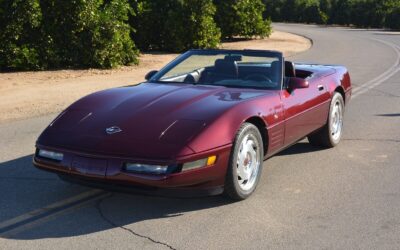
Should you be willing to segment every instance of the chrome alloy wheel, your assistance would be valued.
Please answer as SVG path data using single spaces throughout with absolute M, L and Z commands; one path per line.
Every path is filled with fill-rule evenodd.
M 257 179 L 258 173 L 260 166 L 260 149 L 257 145 L 256 140 L 252 135 L 246 135 L 243 139 L 241 143 L 240 148 L 238 152 L 237 163 L 237 181 L 241 189 L 245 191 L 252 189 Z
M 331 112 L 331 122 L 330 120 L 331 126 L 331 131 L 332 139 L 336 141 L 340 139 L 342 133 L 343 121 L 343 108 L 340 101 L 339 100 L 335 100 L 337 101 L 335 102 Z

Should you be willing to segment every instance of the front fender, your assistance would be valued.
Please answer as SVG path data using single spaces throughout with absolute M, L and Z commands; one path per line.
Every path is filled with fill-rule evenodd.
M 194 152 L 200 152 L 208 150 L 233 143 L 237 132 L 243 123 L 251 118 L 258 117 L 264 122 L 267 128 L 269 124 L 273 125 L 275 119 L 274 117 L 276 107 L 280 104 L 280 98 L 278 92 L 277 94 L 265 96 L 236 105 L 226 111 L 216 119 L 205 126 L 202 132 L 190 141 L 189 146 Z

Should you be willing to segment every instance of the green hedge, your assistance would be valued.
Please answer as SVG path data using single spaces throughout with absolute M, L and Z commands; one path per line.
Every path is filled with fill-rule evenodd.
M 272 32 L 270 19 L 263 19 L 263 13 L 265 10 L 265 6 L 261 0 L 214 0 L 217 7 L 216 21 L 221 29 L 223 38 L 233 38 L 234 36 L 238 36 L 247 38 L 251 38 L 256 36 L 264 38 L 269 36 Z
M 109 68 L 122 65 L 137 63 L 138 51 L 130 37 L 131 27 L 127 24 L 128 16 L 131 10 L 127 0 L 113 0 L 105 2 L 101 0 L 75 0 L 69 1 L 47 0 L 2 0 L 0 4 L 0 20 L 2 24 L 0 28 L 0 70 L 35 70 L 49 68 L 88 67 Z
M 211 0 L 141 0 L 133 2 L 132 6 L 138 14 L 131 19 L 131 26 L 136 28 L 137 32 L 132 36 L 142 50 L 162 50 L 176 52 L 180 52 L 192 48 L 213 48 L 217 47 L 220 41 L 221 34 L 219 29 L 214 22 L 214 15 L 216 10 Z
M 263 16 L 267 17 L 271 17 L 273 21 L 280 21 L 325 24 L 354 25 L 358 27 L 389 28 L 396 29 L 400 29 L 400 15 L 400 0 L 264 0 L 267 9 Z
M 18 70 L 31 69 L 38 69 L 42 68 L 42 62 L 40 54 L 40 33 L 42 17 L 39 2 L 38 0 L 24 0 L 4 1 L 0 1 L 0 70 L 10 69 L 9 68 Z
M 396 6 L 398 7 L 392 9 L 388 14 L 386 17 L 385 22 L 385 26 L 392 29 L 399 30 L 400 30 L 400 6 Z
M 165 30 L 167 34 L 168 43 L 166 43 L 165 50 L 179 52 L 192 48 L 215 48 L 219 45 L 221 37 L 221 33 L 214 20 L 216 9 L 211 0 L 186 0 L 181 2 L 181 3 L 177 9 L 170 12 L 170 17 L 166 22 Z
M 77 67 L 91 67 L 108 68 L 126 64 L 137 63 L 137 57 L 138 53 L 133 42 L 130 38 L 130 26 L 126 23 L 131 9 L 127 0 L 112 0 L 105 3 L 100 0 L 74 0 L 70 1 L 48 0 L 41 0 L 41 4 L 43 12 L 43 43 L 47 49 L 45 56 L 48 68 L 68 66 Z
M 222 38 L 237 36 L 249 38 L 256 36 L 263 37 L 269 36 L 271 32 L 271 24 L 269 20 L 263 18 L 262 14 L 265 8 L 261 0 L 234 0 L 230 1 L 196 0 L 72 0 L 68 1 L 52 0 L 0 0 L 0 70 L 33 70 L 63 68 L 107 68 L 138 63 L 139 50 L 157 50 L 179 52 L 192 48 L 217 48 Z
M 131 19 L 130 22 L 131 27 L 135 27 L 136 32 L 132 34 L 133 39 L 141 50 L 162 50 L 168 42 L 167 36 L 168 32 L 165 25 L 172 13 L 172 11 L 179 7 L 179 2 L 175 0 L 138 0 L 136 1 L 131 1 L 131 5 L 136 13 Z
M 220 0 L 72 0 L 68 1 L 52 0 L 0 0 L 0 70 L 36 70 L 54 68 L 85 68 L 90 67 L 107 68 L 138 63 L 138 47 L 142 50 L 158 50 L 179 52 L 192 48 L 216 48 L 222 39 L 231 38 L 238 36 L 248 38 L 269 36 L 271 32 L 271 20 L 309 23 L 353 25 L 361 27 L 383 27 L 400 30 L 400 0 Z

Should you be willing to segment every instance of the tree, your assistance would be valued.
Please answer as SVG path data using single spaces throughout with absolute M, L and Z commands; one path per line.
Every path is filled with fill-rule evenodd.
M 235 36 L 239 36 L 249 38 L 256 36 L 262 37 L 267 37 L 272 33 L 271 22 L 272 21 L 263 19 L 263 13 L 265 9 L 265 6 L 261 0 L 214 0 L 217 7 L 216 21 L 221 30 L 223 38 L 232 38 Z
M 395 7 L 387 14 L 385 21 L 385 26 L 392 29 L 399 30 L 400 30 L 400 3 Z
M 62 67 L 94 67 L 107 68 L 134 63 L 137 63 L 137 57 L 138 53 L 133 42 L 130 38 L 130 28 L 127 23 L 128 15 L 131 9 L 126 0 L 111 0 L 104 4 L 102 0 L 75 0 L 69 1 L 47 0 L 41 0 L 41 4 L 43 11 L 43 28 L 44 34 L 42 43 L 46 49 L 44 56 L 47 63 L 47 67 L 53 68 Z
M 133 36 L 134 40 L 137 41 L 141 49 L 146 50 L 165 50 L 175 52 L 180 52 L 187 49 L 194 48 L 215 48 L 219 44 L 221 35 L 219 29 L 214 21 L 214 16 L 216 10 L 212 0 L 140 0 L 132 5 L 138 14 L 131 19 L 131 25 L 136 28 L 137 32 Z
M 167 37 L 170 42 L 165 46 L 167 50 L 172 51 L 177 51 L 177 52 L 192 48 L 215 48 L 219 45 L 221 37 L 220 29 L 216 25 L 213 18 L 215 14 L 216 10 L 212 0 L 184 0 L 180 6 L 180 8 L 172 12 L 166 24 L 169 30 Z
M 328 18 L 326 14 L 320 10 L 320 2 L 316 0 L 298 0 L 296 4 L 296 8 L 298 12 L 296 16 L 297 17 L 296 22 L 313 23 L 324 24 L 326 23 Z
M 39 43 L 41 22 L 42 18 L 40 6 L 38 0 L 4 0 L 0 2 L 0 68 L 2 70 L 20 70 L 24 69 L 35 70 L 40 69 L 42 66 L 39 53 Z
M 298 15 L 297 5 L 297 1 L 295 0 L 285 0 L 282 6 L 281 13 L 283 17 L 283 19 L 289 22 L 293 22 L 297 21 Z
M 322 12 L 326 13 L 326 15 L 330 16 L 332 8 L 332 1 L 330 0 L 320 0 L 320 8 Z
M 269 18 L 274 21 L 285 21 L 286 19 L 281 14 L 282 9 L 283 11 L 283 5 L 285 1 L 286 0 L 263 0 L 265 6 L 266 6 L 265 10 L 263 14 L 264 19 L 268 19 Z
M 120 65 L 137 64 L 138 62 L 137 56 L 139 52 L 136 48 L 134 43 L 130 36 L 131 28 L 128 23 L 128 14 L 132 12 L 127 0 L 111 0 L 101 8 L 99 21 L 93 32 L 92 47 L 90 45 L 86 46 L 93 49 L 91 52 L 93 56 L 93 61 L 88 63 L 95 66 L 103 68 L 111 68 Z
M 166 36 L 170 30 L 166 30 L 166 23 L 175 10 L 180 9 L 180 4 L 178 0 L 138 0 L 134 1 L 130 1 L 132 7 L 136 15 L 131 17 L 130 26 L 135 28 L 136 32 L 132 34 L 133 39 L 142 50 L 162 50 L 169 41 L 167 40 Z M 176 26 L 171 28 L 177 28 Z
M 271 17 L 275 21 L 301 22 L 304 23 L 324 23 L 344 25 L 354 25 L 358 27 L 378 27 L 376 28 L 388 27 L 392 28 L 400 25 L 399 11 L 400 7 L 400 0 L 263 0 L 268 9 L 264 12 L 266 17 Z
M 347 25 L 351 23 L 352 11 L 353 6 L 352 4 L 352 0 L 335 0 L 333 1 L 332 2 L 332 9 L 331 16 L 329 22 L 329 23 L 334 24 Z

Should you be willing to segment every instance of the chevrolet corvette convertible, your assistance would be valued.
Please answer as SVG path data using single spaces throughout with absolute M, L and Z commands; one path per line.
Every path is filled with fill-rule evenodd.
M 64 180 L 90 185 L 126 189 L 153 194 L 165 194 L 213 195 L 224 193 L 233 199 L 240 200 L 247 198 L 254 192 L 261 176 L 263 161 L 280 151 L 307 137 L 311 144 L 324 147 L 335 147 L 342 137 L 344 109 L 351 97 L 351 84 L 346 67 L 333 65 L 297 64 L 285 60 L 281 52 L 273 51 L 249 50 L 191 50 L 178 57 L 159 71 L 151 71 L 146 76 L 146 82 L 136 85 L 110 89 L 91 94 L 75 102 L 56 117 L 38 138 L 33 163 L 38 168 L 56 173 Z

